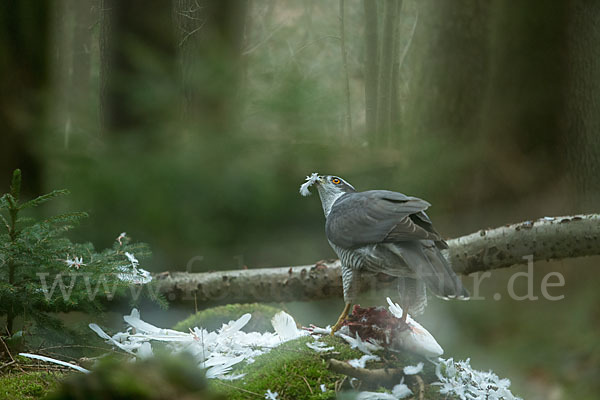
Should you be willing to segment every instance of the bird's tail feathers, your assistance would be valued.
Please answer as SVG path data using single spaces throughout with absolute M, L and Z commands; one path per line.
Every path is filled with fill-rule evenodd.
M 425 283 L 421 280 L 410 278 L 398 278 L 398 283 L 399 303 L 403 308 L 406 308 L 408 313 L 413 316 L 422 314 L 427 305 L 427 292 Z
M 433 241 L 422 241 L 418 242 L 405 242 L 400 245 L 393 246 L 393 250 L 397 255 L 401 257 L 408 267 L 414 272 L 416 276 L 427 284 L 427 288 L 436 296 L 446 299 L 458 298 L 459 299 L 467 299 L 469 295 L 468 291 L 463 287 L 462 283 Z

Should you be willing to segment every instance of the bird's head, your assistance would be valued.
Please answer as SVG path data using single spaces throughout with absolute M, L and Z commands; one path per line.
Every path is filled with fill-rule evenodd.
M 307 181 L 300 187 L 300 193 L 306 196 L 310 194 L 308 188 L 313 185 L 316 185 L 326 217 L 328 215 L 334 202 L 341 196 L 347 193 L 351 193 L 356 191 L 354 187 L 343 179 L 339 177 L 330 175 L 319 175 L 314 172 L 311 176 L 307 177 Z

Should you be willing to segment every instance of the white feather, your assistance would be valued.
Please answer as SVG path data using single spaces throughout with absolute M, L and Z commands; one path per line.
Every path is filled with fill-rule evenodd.
M 366 354 L 361 357 L 362 358 L 349 360 L 348 362 L 352 367 L 357 368 L 365 368 L 367 362 L 370 361 L 379 361 L 380 357 L 376 355 L 372 355 Z
M 265 399 L 270 400 L 279 400 L 279 396 L 278 392 L 272 392 L 269 388 L 266 393 L 265 391 Z
M 379 344 L 369 341 L 362 341 L 357 331 L 354 339 L 349 336 L 338 331 L 335 336 L 338 336 L 345 340 L 351 347 L 351 348 L 355 348 L 362 352 L 366 354 L 370 354 L 374 351 L 377 351 L 383 349 Z
M 273 327 L 275 331 L 284 341 L 288 340 L 293 339 L 301 335 L 300 330 L 296 326 L 295 319 L 294 321 L 293 317 L 283 311 L 281 311 L 274 315 L 271 321 Z
M 91 329 L 102 338 L 111 343 L 117 347 L 130 354 L 134 355 L 134 354 L 128 347 L 130 346 L 126 346 L 118 342 L 111 337 L 102 330 L 98 325 L 94 323 L 90 323 L 89 325 L 90 329 Z
M 147 359 L 153 357 L 153 351 L 150 342 L 144 342 L 139 348 L 137 352 L 137 356 L 141 359 Z
M 35 359 L 60 365 L 72 368 L 78 371 L 85 373 L 90 373 L 90 371 L 82 367 L 49 357 L 38 355 L 27 353 L 19 353 L 19 355 L 23 356 L 28 358 Z
M 392 393 L 396 398 L 397 399 L 402 399 L 407 397 L 413 394 L 413 392 L 409 389 L 407 385 L 401 382 L 400 384 L 394 386 Z
M 416 366 L 405 366 L 403 369 L 404 374 L 407 375 L 414 375 L 419 373 L 422 371 L 424 366 L 423 362 L 419 362 Z
M 219 334 L 226 336 L 231 336 L 242 329 L 249 321 L 251 318 L 251 314 L 247 313 L 243 315 L 236 321 L 230 321 L 229 324 L 224 324 L 222 328 L 220 329 Z
M 334 350 L 334 347 L 332 346 L 327 347 L 325 343 L 317 340 L 316 340 L 312 343 L 306 343 L 306 346 L 312 349 L 317 352 L 325 352 L 329 351 Z
M 393 395 L 388 393 L 378 392 L 368 392 L 364 391 L 366 392 L 361 392 L 357 395 L 356 400 L 399 400 Z
M 311 175 L 306 177 L 306 182 L 301 185 L 299 191 L 302 196 L 308 196 L 311 194 L 308 188 L 318 181 L 319 178 L 318 173 L 312 173 Z
M 136 329 L 137 332 L 144 333 L 160 333 L 161 329 L 154 326 L 141 320 L 138 312 L 138 316 L 134 316 L 134 314 L 132 311 L 132 315 L 123 316 L 124 321 L 131 326 Z

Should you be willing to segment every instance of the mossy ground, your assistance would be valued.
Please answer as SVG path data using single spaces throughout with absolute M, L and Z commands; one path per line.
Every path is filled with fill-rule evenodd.
M 246 374 L 242 379 L 234 381 L 209 380 L 209 388 L 226 399 L 241 399 L 264 398 L 266 390 L 278 392 L 280 400 L 302 399 L 317 400 L 340 398 L 352 398 L 353 391 L 348 378 L 332 371 L 328 367 L 328 360 L 332 358 L 342 361 L 361 357 L 363 353 L 350 347 L 346 342 L 336 337 L 324 336 L 319 339 L 333 348 L 332 352 L 318 353 L 305 344 L 314 341 L 313 337 L 303 337 L 283 344 L 256 358 L 254 363 L 240 365 L 232 372 Z M 61 379 L 68 375 L 75 375 L 67 371 L 55 372 L 40 371 L 24 373 L 15 368 L 10 367 L 5 369 L 0 376 L 0 400 L 9 399 L 30 399 L 41 398 L 58 387 Z M 261 324 L 251 330 L 263 331 L 270 327 L 270 318 L 279 310 L 273 307 L 261 305 L 239 305 L 235 304 L 202 311 L 177 324 L 176 328 L 182 330 L 192 326 L 201 326 L 216 330 L 225 322 L 236 319 L 246 312 L 261 316 Z M 425 399 L 441 399 L 446 397 L 440 395 L 436 387 L 428 384 L 436 380 L 434 366 L 419 356 L 403 353 L 383 351 L 377 353 L 383 361 L 369 364 L 369 368 L 401 368 L 407 365 L 415 365 L 422 360 L 426 366 L 420 375 L 425 383 Z M 370 390 L 381 391 L 386 388 L 368 387 L 361 387 L 360 390 Z M 417 387 L 411 380 L 406 381 L 416 394 Z M 28 363 L 33 361 L 19 358 L 19 362 Z M 336 394 L 336 388 L 342 392 Z M 325 392 L 320 388 L 324 385 Z
M 341 339 L 326 336 L 320 339 L 329 346 L 334 346 L 334 350 L 324 353 L 318 353 L 305 345 L 314 340 L 310 337 L 304 337 L 285 343 L 266 354 L 257 357 L 254 363 L 245 365 L 236 369 L 233 373 L 245 373 L 244 378 L 232 382 L 212 381 L 211 386 L 218 392 L 233 400 L 257 398 L 263 398 L 266 391 L 278 392 L 280 400 L 304 399 L 313 400 L 336 399 L 336 388 L 351 392 L 349 381 L 342 375 L 331 371 L 328 367 L 328 358 L 334 358 L 340 360 L 347 360 L 360 357 L 364 354 L 351 348 Z M 378 363 L 369 364 L 369 368 L 400 368 L 406 365 L 413 365 L 423 360 L 416 356 L 392 353 L 384 351 L 379 353 L 382 361 Z M 421 375 L 425 382 L 431 382 L 435 380 L 434 366 L 430 363 L 425 363 L 426 367 Z M 438 392 L 436 387 L 425 384 L 427 399 L 445 398 Z M 372 390 L 383 390 L 383 388 L 368 388 Z M 324 384 L 325 392 L 320 388 Z
M 13 370 L 0 376 L 0 400 L 33 399 L 38 399 L 42 398 L 56 388 L 57 388 L 65 374 L 61 372 L 48 372 L 44 371 L 26 372 L 24 373 L 17 370 Z

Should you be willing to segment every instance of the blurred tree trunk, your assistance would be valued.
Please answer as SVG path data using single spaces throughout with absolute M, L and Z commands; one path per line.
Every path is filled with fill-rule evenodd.
M 566 61 L 567 87 L 565 95 L 566 103 L 566 114 L 563 120 L 564 135 L 561 144 L 568 151 L 568 160 L 571 172 L 579 189 L 585 197 L 584 205 L 597 210 L 600 197 L 600 3 L 595 1 L 575 0 L 568 3 L 568 15 L 569 23 L 566 36 L 567 40 L 567 50 L 563 57 Z
M 344 79 L 344 83 L 346 102 L 346 110 L 344 118 L 345 124 L 343 131 L 349 136 L 352 136 L 352 121 L 350 81 L 348 68 L 347 53 L 345 27 L 345 0 L 339 0 L 340 26 L 340 43 L 342 60 Z
M 154 141 L 172 118 L 173 105 L 175 93 L 175 69 L 176 47 L 171 15 L 172 9 L 170 2 L 162 1 L 122 0 L 103 0 L 101 7 L 101 83 L 101 110 L 104 132 L 112 134 L 143 134 L 147 140 L 141 143 L 150 143 Z
M 564 58 L 564 33 L 567 23 L 565 7 L 567 3 L 559 0 L 549 1 L 536 0 L 523 3 L 519 8 L 512 7 L 506 2 L 498 0 L 489 9 L 487 18 L 490 22 L 487 74 L 476 81 L 483 85 L 483 92 L 477 91 L 473 100 L 481 101 L 480 119 L 473 134 L 478 134 L 481 141 L 485 140 L 482 153 L 487 165 L 482 171 L 481 179 L 488 185 L 495 185 L 511 197 L 524 190 L 529 190 L 540 181 L 555 181 L 564 171 L 564 160 L 559 144 L 562 133 L 559 122 L 562 115 L 567 111 L 564 107 L 565 89 L 564 68 L 561 61 L 571 62 Z
M 398 5 L 398 15 L 394 24 L 393 58 L 391 84 L 390 91 L 390 136 L 387 142 L 390 143 L 393 138 L 394 133 L 399 134 L 401 117 L 400 108 L 400 42 L 400 27 L 402 4 Z
M 99 42 L 100 64 L 98 88 L 99 96 L 99 113 L 100 133 L 104 133 L 107 129 L 106 122 L 109 110 L 106 106 L 108 102 L 107 93 L 107 82 L 111 74 L 111 66 L 109 62 L 110 58 L 110 45 L 111 17 L 110 0 L 98 0 L 99 6 L 99 16 L 100 32 L 98 40 Z
M 175 0 L 175 21 L 178 32 L 177 38 L 181 79 L 184 100 L 183 109 L 183 118 L 188 129 L 197 133 L 199 129 L 205 128 L 212 133 L 222 133 L 229 132 L 236 122 L 238 91 L 242 75 L 241 67 L 243 62 L 241 53 L 244 41 L 244 34 L 247 18 L 248 0 L 197 1 L 193 0 Z
M 48 72 L 50 25 L 50 2 L 46 0 L 28 1 L 0 1 L 0 46 L 2 53 L 0 60 L 0 186 L 8 187 L 12 170 L 18 167 L 24 172 L 23 189 L 25 193 L 39 193 L 41 189 L 41 170 L 38 155 L 37 143 L 43 128 Z
M 577 22 L 567 20 L 567 2 L 534 0 L 522 3 L 517 7 L 503 0 L 462 0 L 443 2 L 432 0 L 418 1 L 419 18 L 409 56 L 405 62 L 409 98 L 403 106 L 401 127 L 410 145 L 419 144 L 419 150 L 427 153 L 428 158 L 449 163 L 459 162 L 468 168 L 452 179 L 463 189 L 461 196 L 477 203 L 515 198 L 520 194 L 541 186 L 541 182 L 556 182 L 565 176 L 563 151 L 560 147 L 560 140 L 566 134 L 560 126 L 561 117 L 574 113 L 564 108 L 565 89 L 570 90 L 565 85 L 566 69 L 563 60 L 568 63 L 571 57 L 565 57 L 565 28 L 572 23 L 580 30 L 571 34 L 581 46 L 582 61 L 591 56 L 582 49 L 593 46 L 593 40 Z M 591 97 L 593 82 L 578 73 L 571 73 L 573 79 L 579 80 Z M 448 142 L 461 154 L 443 153 Z M 571 104 L 578 98 L 569 96 Z
M 377 134 L 375 144 L 385 145 L 389 143 L 391 132 L 392 97 L 394 84 L 393 73 L 393 68 L 397 53 L 396 49 L 397 41 L 395 36 L 398 32 L 397 27 L 399 16 L 399 9 L 402 2 L 399 0 L 385 0 L 383 12 L 384 16 L 378 78 L 377 124 Z
M 53 19 L 53 49 L 52 66 L 53 74 L 52 81 L 53 97 L 51 117 L 51 125 L 61 138 L 65 148 L 69 147 L 72 133 L 79 135 L 92 129 L 91 104 L 91 58 L 92 30 L 95 20 L 97 8 L 96 1 L 86 0 L 63 0 L 54 2 Z M 57 145 L 54 140 L 49 142 L 50 147 Z
M 72 0 L 69 2 L 74 14 L 73 38 L 70 85 L 69 94 L 69 107 L 70 119 L 75 134 L 81 134 L 90 128 L 91 117 L 89 108 L 91 99 L 90 94 L 92 92 L 91 83 L 91 61 L 92 31 L 97 15 L 97 9 L 91 0 Z
M 377 132 L 377 110 L 378 70 L 379 66 L 378 57 L 378 20 L 377 1 L 368 0 L 364 0 L 365 26 L 365 64 L 364 68 L 365 74 L 365 99 L 366 127 L 367 135 L 370 139 L 374 144 Z
M 405 130 L 425 140 L 430 135 L 441 134 L 450 137 L 456 138 L 476 131 L 481 103 L 488 80 L 489 30 L 490 23 L 489 14 L 490 2 L 486 0 L 469 0 L 449 1 L 423 0 L 418 3 L 420 19 L 416 29 L 411 57 L 407 62 L 411 74 L 410 87 L 411 97 L 403 118 L 407 125 Z

